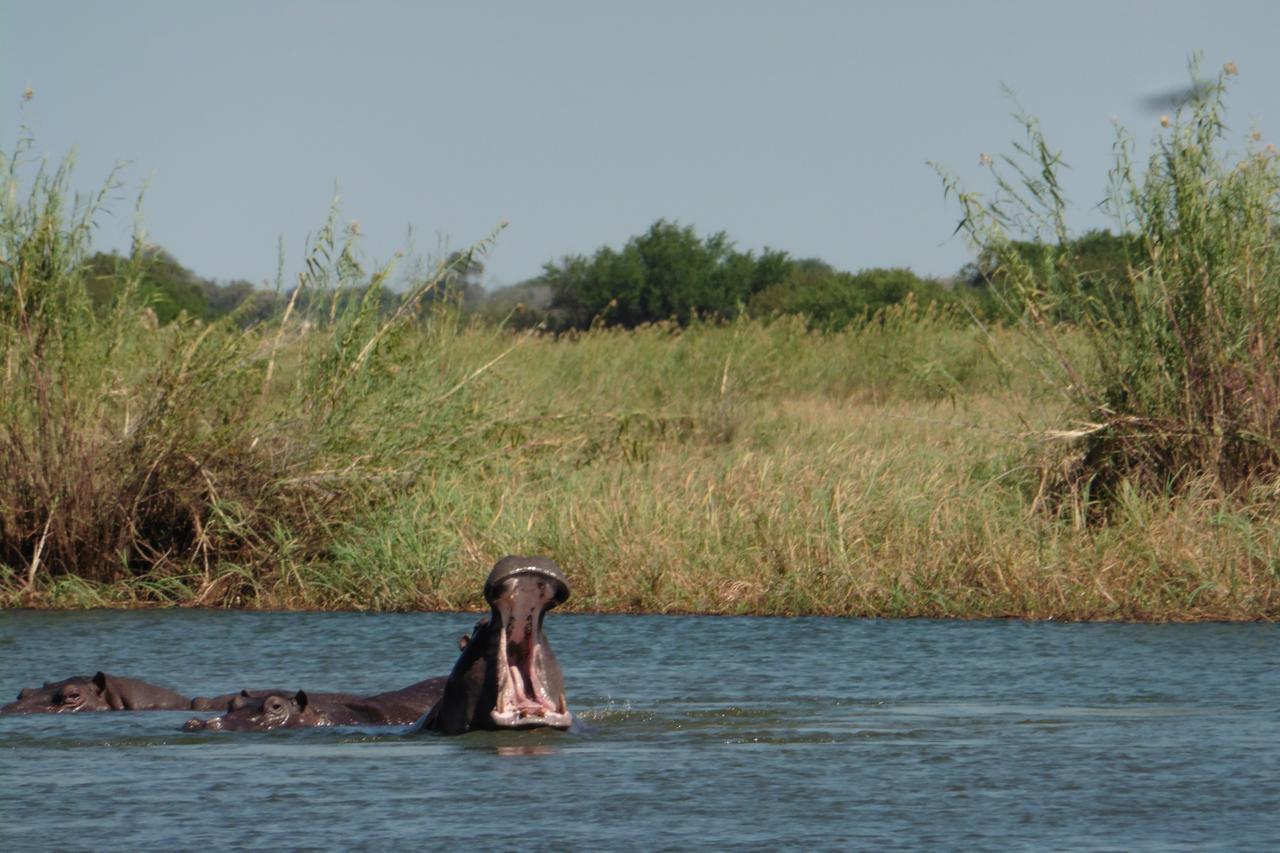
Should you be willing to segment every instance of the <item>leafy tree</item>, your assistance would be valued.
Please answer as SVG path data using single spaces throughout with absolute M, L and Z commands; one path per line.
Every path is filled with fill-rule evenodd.
M 209 313 L 209 306 L 201 280 L 191 271 L 181 265 L 171 254 L 161 248 L 149 248 L 146 252 L 137 294 L 152 308 L 159 324 L 167 324 L 184 313 L 193 318 L 205 318 Z M 111 304 L 121 291 L 129 269 L 129 261 L 116 254 L 97 253 L 88 259 L 88 289 L 95 308 L 100 310 Z
M 245 280 L 234 280 L 225 284 L 219 284 L 213 280 L 202 279 L 200 283 L 208 308 L 208 315 L 212 317 L 222 316 L 230 313 L 247 300 L 260 293 L 251 283 Z
M 831 330 L 864 323 L 883 308 L 900 303 L 910 294 L 920 303 L 952 300 L 952 295 L 936 281 L 921 278 L 908 269 L 868 269 L 855 273 L 840 271 L 817 259 L 793 261 L 786 279 L 758 292 L 752 299 L 749 306 L 752 316 L 803 315 L 814 329 Z
M 1132 306 L 1132 296 L 1128 289 L 1131 263 L 1143 253 L 1138 238 L 1129 234 L 1116 235 L 1105 229 L 1093 229 L 1064 245 L 1027 241 L 1013 241 L 1005 251 L 1007 256 L 1012 255 L 1044 281 L 1064 275 L 1074 281 L 1074 288 L 1059 295 L 1058 299 L 1043 306 L 1050 309 L 1051 320 L 1077 322 L 1086 307 L 1082 302 L 1092 300 L 1106 306 L 1106 311 L 1127 310 Z M 1020 297 L 1010 298 L 1007 279 L 1008 269 L 999 252 L 991 247 L 985 247 L 975 262 L 961 271 L 961 277 L 971 286 L 983 313 L 990 317 L 1008 316 L 1009 312 L 1022 310 L 1023 301 Z M 1065 300 L 1066 293 L 1071 293 L 1073 302 Z
M 445 266 L 448 271 L 442 281 L 441 295 L 458 299 L 467 304 L 474 304 L 484 298 L 484 288 L 482 282 L 485 265 L 478 255 L 470 251 L 453 251 L 447 257 Z
M 515 329 L 527 329 L 542 326 L 555 328 L 558 324 L 548 311 L 552 296 L 550 287 L 539 276 L 488 292 L 478 301 L 464 302 L 465 307 L 474 315 L 494 324 L 503 323 Z
M 542 280 L 552 291 L 551 311 L 565 327 L 583 328 L 597 321 L 629 327 L 669 319 L 685 324 L 697 317 L 733 318 L 754 293 L 785 278 L 789 262 L 784 252 L 765 250 L 760 256 L 736 251 L 724 231 L 700 240 L 693 228 L 659 220 L 645 234 L 632 238 L 621 251 L 602 246 L 592 258 L 573 256 L 545 265 Z

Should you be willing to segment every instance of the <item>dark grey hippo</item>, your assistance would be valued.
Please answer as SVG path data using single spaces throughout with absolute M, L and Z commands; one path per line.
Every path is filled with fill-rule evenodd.
M 190 698 L 169 689 L 141 680 L 99 672 L 92 676 L 76 676 L 36 688 L 23 688 L 15 701 L 0 707 L 0 714 L 18 714 L 84 712 L 127 710 L 178 710 L 229 711 L 234 703 L 246 696 L 259 697 L 278 691 L 266 690 L 243 691 L 215 696 Z
M 353 694 L 311 693 L 300 691 L 269 691 L 265 695 L 253 696 L 247 691 L 233 701 L 225 714 L 208 720 L 189 719 L 182 728 L 186 731 L 263 731 L 286 727 L 312 727 L 359 723 L 345 707 L 346 701 L 359 701 L 360 697 Z
M 477 729 L 570 728 L 573 721 L 567 705 L 561 669 L 542 629 L 546 613 L 570 596 L 568 581 L 555 562 L 545 557 L 506 556 L 496 563 L 483 590 L 492 612 L 477 624 L 449 675 L 442 697 L 414 730 L 454 735 Z
M 174 691 L 136 679 L 98 672 L 92 676 L 76 676 L 36 688 L 25 688 L 20 691 L 17 700 L 0 707 L 0 714 L 58 713 L 121 710 L 181 710 L 190 708 L 192 700 Z
M 210 697 L 196 697 L 191 700 L 189 709 L 197 711 L 211 711 L 228 712 L 233 710 L 247 701 L 261 699 L 273 694 L 285 693 L 291 696 L 294 691 L 278 689 L 243 689 L 237 692 L 228 693 Z
M 352 694 L 299 691 L 245 691 L 231 702 L 225 714 L 208 720 L 192 719 L 182 726 L 184 731 L 266 731 L 271 729 L 352 725 L 407 725 L 416 721 L 442 696 L 446 678 L 435 677 L 395 690 L 363 697 Z

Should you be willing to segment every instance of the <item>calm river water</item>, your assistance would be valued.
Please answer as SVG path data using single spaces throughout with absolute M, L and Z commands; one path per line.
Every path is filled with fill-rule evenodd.
M 1280 625 L 1145 625 L 572 615 L 552 613 L 546 625 L 566 674 L 570 705 L 589 725 L 588 732 L 405 737 L 402 729 L 330 729 L 249 734 L 180 732 L 184 712 L 0 717 L 0 848 L 453 848 L 530 850 L 727 848 L 1275 850 L 1280 843 Z M 21 687 L 100 669 L 168 684 L 190 695 L 257 685 L 375 693 L 448 671 L 475 614 L 342 614 L 173 611 L 56 613 L 0 612 L 0 699 L 7 701 Z

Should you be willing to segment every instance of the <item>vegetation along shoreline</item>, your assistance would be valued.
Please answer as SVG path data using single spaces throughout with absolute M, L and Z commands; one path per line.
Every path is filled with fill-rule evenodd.
M 115 181 L 91 200 L 72 196 L 69 167 L 41 168 L 26 138 L 0 157 L 6 189 L 0 231 L 0 605 L 7 607 L 205 606 L 262 609 L 478 610 L 477 578 L 499 553 L 552 553 L 576 591 L 566 611 L 1092 620 L 1273 620 L 1280 616 L 1280 165 L 1274 145 L 1252 134 L 1243 154 L 1224 154 L 1221 98 L 1233 66 L 1170 119 L 1143 163 L 1122 136 L 1110 188 L 1116 231 L 1071 236 L 1056 176 L 1061 160 L 1026 117 L 1020 159 L 991 163 L 999 205 L 942 176 L 979 259 L 947 283 L 899 270 L 847 272 L 781 252 L 739 253 L 728 237 L 661 220 L 623 247 L 549 263 L 540 276 L 507 293 L 481 299 L 473 283 L 496 233 L 433 264 L 405 259 L 372 269 L 334 212 L 315 237 L 297 277 L 269 292 L 204 282 L 140 237 L 128 258 L 92 252 L 93 221 Z

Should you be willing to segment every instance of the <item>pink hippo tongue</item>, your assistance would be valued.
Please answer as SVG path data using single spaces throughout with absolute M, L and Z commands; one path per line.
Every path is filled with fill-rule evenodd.
M 512 664 L 509 668 L 513 690 L 514 710 L 521 713 L 534 713 L 540 716 L 546 714 L 546 709 L 543 704 L 528 696 L 526 681 L 518 666 Z
M 513 698 L 517 707 L 521 707 L 528 702 L 525 681 L 518 665 L 510 665 L 509 668 L 512 686 Z

